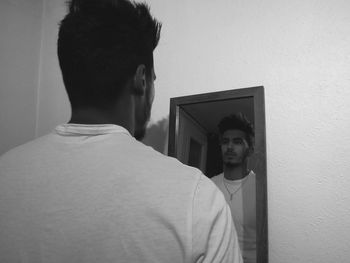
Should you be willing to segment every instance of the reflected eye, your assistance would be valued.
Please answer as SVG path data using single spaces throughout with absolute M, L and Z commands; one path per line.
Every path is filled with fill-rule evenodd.
M 225 138 L 224 137 L 221 141 L 222 144 L 228 144 L 229 143 L 229 139 Z
M 241 144 L 239 145 L 243 144 L 243 139 L 241 138 L 235 138 L 233 141 L 234 144 Z

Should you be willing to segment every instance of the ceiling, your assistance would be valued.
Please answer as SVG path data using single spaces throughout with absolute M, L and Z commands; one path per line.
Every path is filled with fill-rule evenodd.
M 196 103 L 181 105 L 181 108 L 193 118 L 200 125 L 209 133 L 218 133 L 217 125 L 223 117 L 236 113 L 240 112 L 244 114 L 247 118 L 254 125 L 254 101 L 253 97 L 245 97 L 243 98 L 239 98 L 206 102 Z

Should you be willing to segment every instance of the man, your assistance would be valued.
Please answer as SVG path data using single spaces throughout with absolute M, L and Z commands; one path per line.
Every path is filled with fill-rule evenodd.
M 147 5 L 124 0 L 74 0 L 69 3 L 69 12 L 59 25 L 58 56 L 64 82 L 72 108 L 72 116 L 69 123 L 60 125 L 51 133 L 10 151 L 0 158 L 0 262 L 28 262 L 32 263 L 75 262 L 170 262 L 241 262 L 239 247 L 229 208 L 218 188 L 198 170 L 183 165 L 175 159 L 164 156 L 136 140 L 143 137 L 153 101 L 155 74 L 153 64 L 153 51 L 158 43 L 161 26 L 150 14 Z
M 223 173 L 211 178 L 214 182 L 224 194 L 225 198 L 231 209 L 232 217 L 235 224 L 244 263 L 256 263 L 256 215 L 255 174 L 252 170 L 248 171 L 247 164 L 249 155 L 253 152 L 253 142 L 254 134 L 253 127 L 244 115 L 240 113 L 225 117 L 220 122 L 218 126 L 219 127 L 221 147 L 223 163 Z

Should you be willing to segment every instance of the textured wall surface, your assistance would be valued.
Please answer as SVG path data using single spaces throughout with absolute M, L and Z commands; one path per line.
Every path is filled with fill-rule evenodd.
M 271 263 L 326 263 L 331 262 L 350 263 L 350 178 L 348 174 L 350 167 L 350 70 L 350 2 L 346 0 L 299 0 L 293 1 L 281 0 L 253 1 L 233 0 L 148 0 L 154 14 L 162 20 L 164 27 L 161 41 L 155 53 L 157 79 L 152 121 L 154 133 L 160 132 L 164 135 L 164 122 L 168 114 L 170 97 L 261 85 L 265 87 L 268 181 L 269 250 Z M 50 131 L 56 124 L 66 121 L 69 115 L 68 102 L 64 91 L 56 57 L 56 45 L 57 23 L 64 13 L 64 0 L 46 0 L 43 24 L 43 40 L 38 115 L 37 136 Z M 161 151 L 164 147 L 164 136 L 150 136 L 146 142 Z M 162 138 L 160 143 L 156 138 Z M 29 125 L 26 129 L 31 132 Z
M 49 132 L 59 123 L 69 121 L 70 111 L 69 101 L 65 91 L 57 57 L 57 43 L 58 25 L 63 18 L 66 12 L 65 0 L 45 0 L 44 9 L 43 22 L 41 58 L 41 65 L 40 70 L 41 74 L 39 90 L 37 125 L 36 135 L 39 136 Z
M 0 154 L 1 154 L 13 147 L 23 143 L 35 137 L 36 119 L 39 71 L 39 61 L 41 41 L 42 10 L 43 0 L 1 0 L 0 3 L 0 106 Z

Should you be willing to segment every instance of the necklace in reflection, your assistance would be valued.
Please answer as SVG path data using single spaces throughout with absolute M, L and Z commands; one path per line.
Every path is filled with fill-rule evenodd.
M 229 189 L 225 181 L 224 176 L 222 178 L 224 186 L 230 197 L 230 201 L 234 200 L 233 199 L 233 196 L 239 191 L 247 180 L 246 179 L 246 178 L 243 179 L 237 189 L 232 192 Z

